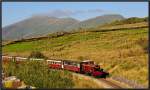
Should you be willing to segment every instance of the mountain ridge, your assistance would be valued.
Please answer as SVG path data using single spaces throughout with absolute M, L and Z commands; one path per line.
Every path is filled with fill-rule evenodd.
M 116 15 L 112 14 L 113 15 L 104 15 L 95 17 L 87 20 L 81 21 L 75 19 L 70 17 L 65 18 L 61 18 L 45 16 L 33 16 L 29 18 L 24 20 L 11 25 L 3 28 L 2 31 L 2 40 L 18 40 L 24 38 L 38 37 L 41 36 L 46 35 L 50 33 L 58 32 L 63 31 L 72 31 L 72 30 L 81 28 L 82 25 L 82 28 L 90 28 L 91 26 L 93 27 L 110 22 L 114 21 L 115 20 L 119 20 L 124 19 L 124 17 L 120 15 Z M 85 27 L 88 26 L 90 27 Z

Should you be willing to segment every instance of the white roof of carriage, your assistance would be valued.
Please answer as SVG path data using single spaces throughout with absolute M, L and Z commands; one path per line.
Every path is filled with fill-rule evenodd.
M 93 60 L 83 60 L 85 61 L 81 61 L 84 62 L 91 62 Z
M 48 60 L 46 61 L 56 62 L 60 62 L 62 61 L 52 60 Z

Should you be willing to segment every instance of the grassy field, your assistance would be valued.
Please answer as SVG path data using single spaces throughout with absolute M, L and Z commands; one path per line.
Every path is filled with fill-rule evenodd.
M 75 74 L 73 74 L 73 82 L 75 82 L 75 84 L 73 88 L 103 88 L 105 87 L 101 84 L 103 83 L 98 83 L 98 82 L 93 80 L 93 78 L 89 78 L 88 76 L 84 76 Z
M 111 75 L 114 76 L 120 76 L 125 77 L 131 80 L 134 80 L 139 83 L 143 85 L 148 86 L 148 55 L 147 51 L 148 45 L 148 28 L 140 28 L 138 29 L 128 29 L 112 31 L 104 32 L 91 32 L 77 33 L 63 36 L 55 38 L 52 38 L 34 41 L 26 42 L 21 42 L 14 44 L 12 44 L 2 47 L 2 52 L 3 54 L 14 55 L 23 56 L 27 57 L 33 50 L 36 50 L 41 52 L 45 55 L 51 58 L 58 58 L 65 59 L 80 60 L 81 58 L 85 59 L 89 59 L 93 60 L 101 65 L 104 69 L 105 70 L 111 71 Z

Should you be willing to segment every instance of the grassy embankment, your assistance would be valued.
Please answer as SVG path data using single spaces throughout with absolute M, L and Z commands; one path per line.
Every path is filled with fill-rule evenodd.
M 139 28 L 135 29 L 123 29 L 111 31 L 101 32 L 88 32 L 76 33 L 59 37 L 53 38 L 49 38 L 41 40 L 25 42 L 21 42 L 14 44 L 8 45 L 3 47 L 3 54 L 13 55 L 24 56 L 29 56 L 30 52 L 34 50 L 42 51 L 41 52 L 45 55 L 52 58 L 58 58 L 69 59 L 78 60 L 82 58 L 86 59 L 90 59 L 93 60 L 101 65 L 106 70 L 110 71 L 114 68 L 115 68 L 111 73 L 112 76 L 117 76 L 117 75 L 128 78 L 128 79 L 133 80 L 141 84 L 148 86 L 148 55 L 147 51 L 148 45 L 148 28 Z M 95 29 L 100 31 L 98 27 Z M 133 27 L 137 24 L 132 24 Z M 123 27 L 130 26 L 128 25 L 127 25 Z

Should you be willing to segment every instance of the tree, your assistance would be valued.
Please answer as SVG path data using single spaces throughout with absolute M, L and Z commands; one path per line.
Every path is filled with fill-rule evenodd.
M 32 51 L 29 57 L 27 58 L 42 58 L 47 59 L 47 57 L 43 55 L 44 54 L 38 51 Z

